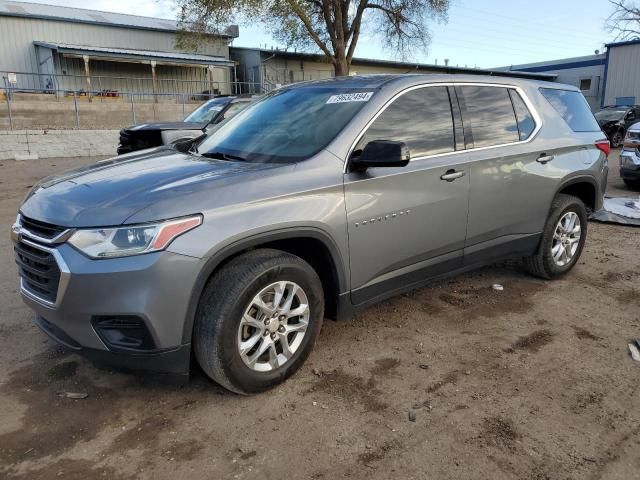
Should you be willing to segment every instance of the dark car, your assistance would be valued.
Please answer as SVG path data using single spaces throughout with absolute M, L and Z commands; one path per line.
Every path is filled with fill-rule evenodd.
M 628 127 L 640 119 L 640 106 L 608 106 L 595 113 L 596 120 L 605 134 L 609 138 L 612 148 L 617 148 L 621 147 Z
M 181 122 L 170 122 L 148 123 L 128 127 L 120 131 L 119 145 L 117 151 L 118 155 L 135 151 L 169 144 L 199 136 L 210 127 L 234 115 L 250 103 L 253 97 L 247 96 L 220 96 L 207 101 L 190 114 Z

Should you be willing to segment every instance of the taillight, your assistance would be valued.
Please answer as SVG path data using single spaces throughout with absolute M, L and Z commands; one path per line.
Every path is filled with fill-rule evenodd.
M 595 142 L 595 144 L 596 148 L 597 148 L 604 153 L 606 157 L 608 157 L 610 153 L 610 149 L 611 150 L 609 141 L 607 139 L 603 139 Z

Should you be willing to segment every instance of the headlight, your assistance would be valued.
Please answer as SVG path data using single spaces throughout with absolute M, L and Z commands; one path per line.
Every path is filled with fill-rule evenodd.
M 140 225 L 134 225 L 112 228 L 90 229 L 82 229 L 75 232 L 69 240 L 70 244 L 85 254 L 93 258 L 105 258 L 122 257 L 163 250 L 178 236 L 202 224 L 202 217 L 198 215 L 191 217 L 171 220 L 155 223 Z

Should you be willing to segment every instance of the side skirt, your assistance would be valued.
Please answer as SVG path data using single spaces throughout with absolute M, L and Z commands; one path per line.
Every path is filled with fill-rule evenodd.
M 400 294 L 421 288 L 437 281 L 455 276 L 501 261 L 531 255 L 537 250 L 542 233 L 526 235 L 516 235 L 498 239 L 465 248 L 462 266 L 459 259 L 449 259 L 437 264 L 403 274 L 373 285 L 360 288 L 340 295 L 337 304 L 336 320 L 346 320 L 364 309 Z

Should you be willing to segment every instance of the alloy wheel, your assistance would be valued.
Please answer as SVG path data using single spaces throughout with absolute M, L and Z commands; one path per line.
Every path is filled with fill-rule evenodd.
M 246 366 L 255 371 L 262 372 L 268 372 L 277 369 L 289 361 L 301 345 L 308 327 L 310 315 L 309 303 L 306 293 L 298 284 L 288 281 L 280 281 L 271 284 L 262 289 L 251 301 L 246 309 L 240 322 L 237 339 L 237 343 L 240 355 Z
M 580 219 L 577 213 L 571 211 L 564 214 L 558 222 L 554 231 L 551 251 L 552 257 L 557 266 L 563 267 L 571 263 L 578 249 L 581 237 L 581 226 Z

